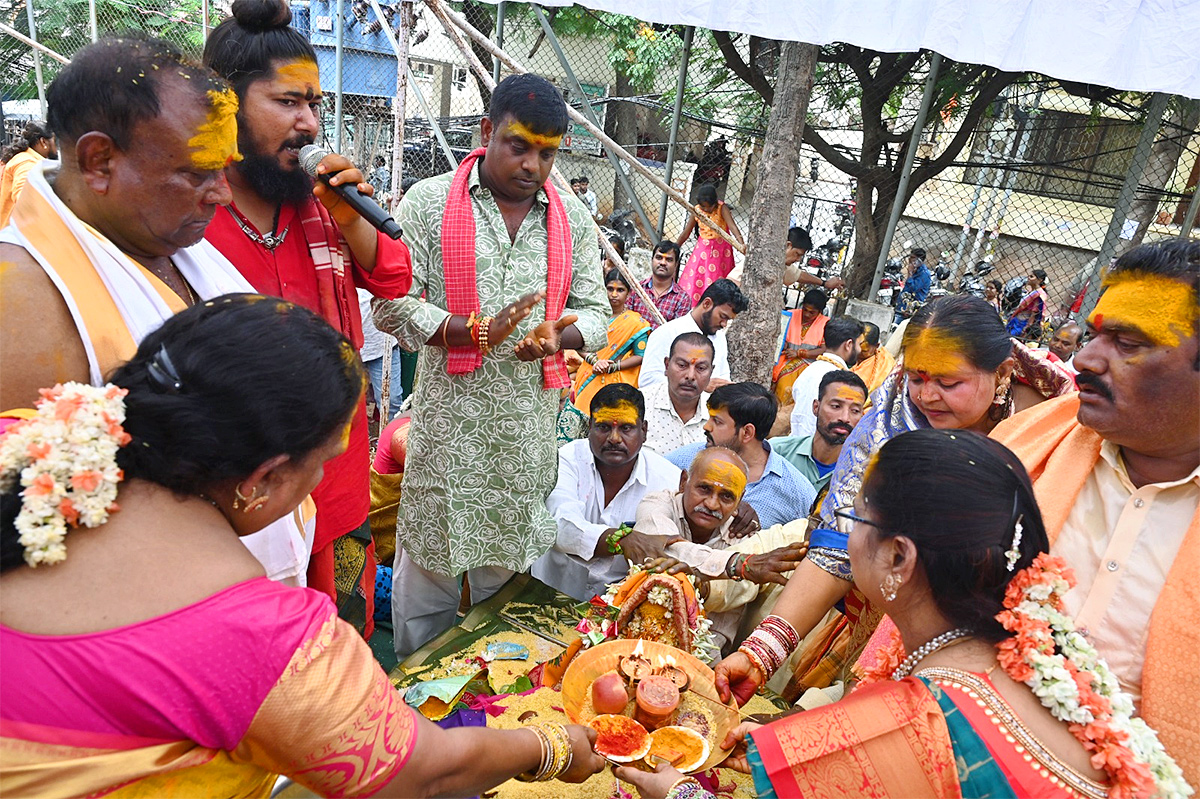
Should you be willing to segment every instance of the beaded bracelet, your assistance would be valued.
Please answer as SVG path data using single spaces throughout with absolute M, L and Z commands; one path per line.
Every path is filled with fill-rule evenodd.
M 477 329 L 478 333 L 478 337 L 476 340 L 476 344 L 482 355 L 487 355 L 492 349 L 489 338 L 490 330 L 490 325 L 493 321 L 493 317 L 483 317 L 479 322 Z

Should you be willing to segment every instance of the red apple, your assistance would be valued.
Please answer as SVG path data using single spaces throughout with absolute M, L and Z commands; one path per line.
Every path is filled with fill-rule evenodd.
M 629 700 L 624 678 L 616 671 L 610 671 L 600 676 L 593 681 L 591 688 L 593 707 L 597 714 L 623 714 Z

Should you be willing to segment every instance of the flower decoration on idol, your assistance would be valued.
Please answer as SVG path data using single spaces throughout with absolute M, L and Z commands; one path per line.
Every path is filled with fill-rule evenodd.
M 116 509 L 117 484 L 124 478 L 116 463 L 117 451 L 131 439 L 124 429 L 126 390 L 110 384 L 98 387 L 73 382 L 42 390 L 34 416 L 11 425 L 0 440 L 0 492 L 9 493 L 20 487 L 21 507 L 15 522 L 24 551 L 24 560 L 32 567 L 60 562 L 66 558 L 65 536 L 71 528 L 100 526 Z
M 625 579 L 609 586 L 605 594 L 579 606 L 583 616 L 575 629 L 582 633 L 589 646 L 618 638 L 651 640 L 689 651 L 704 662 L 711 662 L 719 648 L 711 632 L 712 622 L 706 617 L 692 577 L 684 574 L 674 575 L 645 571 L 637 566 L 631 566 L 629 574 Z

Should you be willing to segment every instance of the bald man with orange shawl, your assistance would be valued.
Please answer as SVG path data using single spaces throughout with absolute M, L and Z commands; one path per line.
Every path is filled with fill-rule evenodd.
M 1200 345 L 1197 334 L 1200 243 L 1175 240 L 1136 248 L 1119 259 L 1105 281 L 1105 291 L 1090 318 L 1091 340 L 1076 358 L 1080 393 L 1041 404 L 998 425 L 991 435 L 1019 455 L 1031 475 L 1054 553 L 1065 558 L 1078 577 L 1078 587 L 1067 596 L 1067 607 L 1126 689 L 1140 699 L 1140 710 L 1193 785 L 1200 784 L 1200 484 Z

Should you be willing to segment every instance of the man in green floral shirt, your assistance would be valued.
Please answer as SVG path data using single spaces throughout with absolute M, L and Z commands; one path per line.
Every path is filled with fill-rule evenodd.
M 608 303 L 595 262 L 594 227 L 585 207 L 570 193 L 559 194 L 547 182 L 568 119 L 560 91 L 538 75 L 515 75 L 504 80 L 494 91 L 489 116 L 480 121 L 483 148 L 465 159 L 457 172 L 420 181 L 406 195 L 396 214 L 413 257 L 413 286 L 406 297 L 378 305 L 373 318 L 380 330 L 396 335 L 402 345 L 420 352 L 397 533 L 392 605 L 396 653 L 402 659 L 453 624 L 461 593 L 461 575 L 468 572 L 473 602 L 488 598 L 516 571 L 524 570 L 555 542 L 556 526 L 544 503 L 556 481 L 555 421 L 565 377 L 560 349 L 597 350 L 605 344 Z

